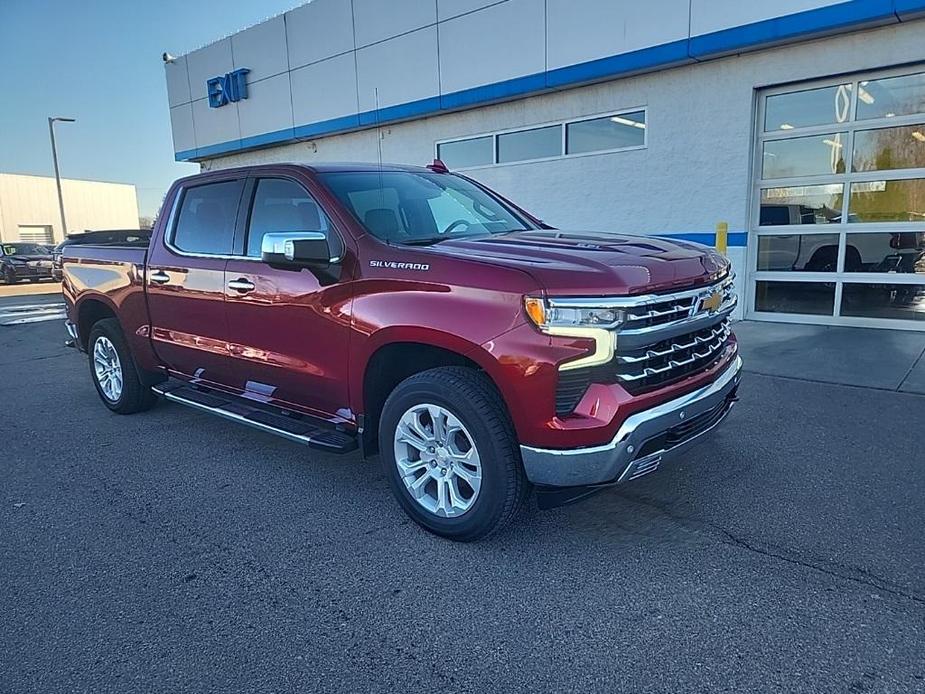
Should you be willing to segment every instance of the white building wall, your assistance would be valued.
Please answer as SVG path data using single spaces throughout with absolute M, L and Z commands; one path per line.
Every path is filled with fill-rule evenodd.
M 719 221 L 729 222 L 730 232 L 746 232 L 756 89 L 770 85 L 925 60 L 925 45 L 921 40 L 925 21 L 833 37 L 514 101 L 382 127 L 382 155 L 385 162 L 423 164 L 434 158 L 436 141 L 639 107 L 647 107 L 648 145 L 646 149 L 468 169 L 467 173 L 512 199 L 556 227 L 652 234 L 711 232 Z M 278 161 L 375 161 L 377 156 L 376 130 L 368 130 L 216 158 L 203 163 L 206 169 Z M 745 277 L 745 247 L 729 248 L 743 292 Z
M 91 229 L 133 229 L 138 227 L 139 220 L 136 190 L 134 185 L 71 179 L 62 179 L 62 192 L 69 232 Z M 0 241 L 16 241 L 19 225 L 52 226 L 56 243 L 64 239 L 64 234 L 61 228 L 59 208 L 55 178 L 14 174 L 0 174 Z
M 316 0 L 178 58 L 165 66 L 176 158 L 194 160 L 314 135 L 348 131 L 383 121 L 398 121 L 615 77 L 717 58 L 722 55 L 887 23 L 897 24 L 925 10 L 925 0 L 775 0 L 771 2 L 746 2 L 742 0 L 652 0 L 642 3 L 602 0 Z M 207 102 L 207 80 L 241 68 L 248 68 L 249 98 L 211 109 Z M 378 87 L 380 112 L 376 114 L 375 92 Z

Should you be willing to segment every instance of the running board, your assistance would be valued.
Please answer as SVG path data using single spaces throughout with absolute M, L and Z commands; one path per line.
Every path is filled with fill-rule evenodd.
M 314 449 L 335 453 L 350 453 L 358 448 L 357 435 L 337 429 L 335 425 L 325 420 L 305 415 L 293 413 L 274 407 L 257 405 L 245 399 L 213 390 L 204 390 L 184 384 L 165 383 L 154 386 L 151 390 L 159 397 L 269 433 L 306 445 Z

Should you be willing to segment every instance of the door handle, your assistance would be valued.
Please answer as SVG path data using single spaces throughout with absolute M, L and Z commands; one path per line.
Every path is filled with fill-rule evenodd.
M 256 288 L 254 284 L 245 278 L 240 278 L 228 282 L 228 288 L 243 293 L 252 291 Z
M 163 271 L 159 270 L 154 272 L 149 275 L 149 279 L 153 282 L 160 284 L 164 284 L 170 281 L 169 275 Z

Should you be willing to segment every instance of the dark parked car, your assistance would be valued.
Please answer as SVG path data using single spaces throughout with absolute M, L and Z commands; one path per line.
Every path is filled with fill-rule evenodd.
M 71 234 L 62 242 L 55 246 L 52 252 L 52 277 L 57 281 L 62 281 L 63 271 L 61 260 L 64 247 L 75 245 L 92 245 L 96 246 L 117 245 L 123 245 L 147 247 L 151 234 L 151 230 L 143 229 L 124 229 L 120 230 L 112 230 L 86 231 L 82 233 Z
M 0 281 L 6 284 L 13 284 L 22 280 L 35 281 L 52 278 L 52 255 L 46 247 L 32 243 L 15 242 L 15 243 L 0 243 Z

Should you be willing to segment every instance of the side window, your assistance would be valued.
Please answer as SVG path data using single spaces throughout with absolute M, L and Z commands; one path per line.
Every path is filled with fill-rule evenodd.
M 173 245 L 182 251 L 197 253 L 220 255 L 228 255 L 232 253 L 236 215 L 244 182 L 242 179 L 198 186 L 187 189 L 184 194 L 172 241 Z
M 265 178 L 258 180 L 248 227 L 247 240 L 247 256 L 260 258 L 263 235 L 270 232 L 287 232 L 320 231 L 326 233 L 332 246 L 341 242 L 336 234 L 330 233 L 330 224 L 322 209 L 302 186 L 294 181 L 282 179 Z

